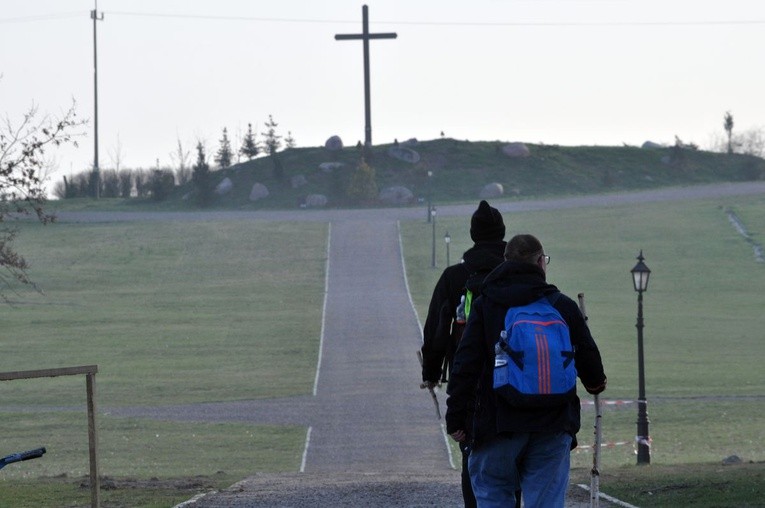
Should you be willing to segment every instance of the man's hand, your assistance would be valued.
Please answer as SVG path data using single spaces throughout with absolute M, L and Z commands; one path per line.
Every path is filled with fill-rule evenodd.
M 421 390 L 422 389 L 428 389 L 430 390 L 438 386 L 439 386 L 438 383 L 431 381 L 423 381 L 420 385 Z
M 595 395 L 599 394 L 605 390 L 607 385 L 607 378 L 602 384 L 594 387 L 589 387 L 585 386 L 586 391 L 590 394 Z
M 464 441 L 465 440 L 467 436 L 464 430 L 459 430 L 450 434 L 450 435 L 455 441 L 460 442 Z

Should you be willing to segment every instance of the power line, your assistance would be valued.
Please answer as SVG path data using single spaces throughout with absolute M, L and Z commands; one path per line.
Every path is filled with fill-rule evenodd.
M 0 23 L 19 23 L 37 21 L 43 21 L 48 20 L 80 17 L 84 13 L 79 11 L 77 12 L 55 13 L 31 16 L 27 16 L 11 18 L 4 18 L 0 19 Z
M 416 26 L 486 27 L 604 27 L 699 26 L 740 26 L 765 24 L 765 20 L 757 19 L 753 20 L 708 20 L 686 21 L 533 21 L 493 22 L 445 21 L 375 21 L 378 25 L 390 24 Z M 109 11 L 110 16 L 146 17 L 248 22 L 279 23 L 334 24 L 357 24 L 356 20 L 310 19 L 300 18 L 280 18 L 227 15 L 204 15 L 161 13 L 114 11 Z M 82 16 L 80 12 L 42 15 L 0 19 L 0 23 L 28 22 L 67 18 Z
M 522 21 L 514 22 L 479 22 L 453 21 L 376 21 L 375 24 L 386 24 L 432 26 L 520 27 L 527 26 L 531 27 L 558 26 L 586 27 L 601 26 L 683 26 L 726 25 L 754 25 L 765 24 L 765 20 L 700 20 L 698 21 L 641 21 L 567 22 L 526 22 Z M 110 12 L 110 15 L 198 19 L 248 21 L 282 23 L 344 24 L 356 24 L 358 21 L 321 19 L 281 18 L 274 18 L 239 16 L 199 15 L 128 12 L 121 12 Z

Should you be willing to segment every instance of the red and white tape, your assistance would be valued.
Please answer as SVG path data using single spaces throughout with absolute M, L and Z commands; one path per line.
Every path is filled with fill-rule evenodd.
M 614 441 L 612 442 L 601 443 L 601 448 L 614 448 L 620 446 L 632 444 L 632 441 Z M 575 450 L 589 450 L 593 449 L 593 445 L 580 445 L 575 448 Z
M 600 400 L 601 405 L 612 406 L 619 406 L 632 404 L 636 401 L 630 400 Z M 581 406 L 594 406 L 594 401 L 590 400 L 581 400 Z

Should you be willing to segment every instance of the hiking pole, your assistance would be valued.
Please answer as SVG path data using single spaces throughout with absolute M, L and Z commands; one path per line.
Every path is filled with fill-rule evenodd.
M 11 454 L 4 457 L 0 459 L 0 470 L 7 465 L 13 463 L 32 459 L 42 457 L 42 455 L 46 453 L 46 449 L 43 447 L 36 449 L 18 453 Z
M 427 388 L 429 391 L 434 403 L 437 417 L 437 419 L 441 420 L 441 414 L 439 405 L 437 397 L 435 393 L 434 388 L 425 382 L 420 383 L 420 388 L 423 389 Z M 424 363 L 421 351 L 417 349 L 417 357 L 422 368 Z
M 599 487 L 600 465 L 600 460 L 602 436 L 602 410 L 599 399 L 599 394 L 594 394 L 594 404 L 596 413 L 594 429 L 595 441 L 593 449 L 593 466 L 591 470 L 590 497 L 590 506 L 593 508 L 599 508 Z M 586 322 L 588 318 L 586 311 L 584 297 L 584 293 L 579 293 L 578 296 L 580 310 Z

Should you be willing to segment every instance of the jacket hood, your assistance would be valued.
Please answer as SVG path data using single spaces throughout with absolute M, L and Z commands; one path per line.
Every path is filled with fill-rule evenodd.
M 483 242 L 477 243 L 472 247 L 463 253 L 462 260 L 470 272 L 488 269 L 490 271 L 504 261 L 504 251 L 506 242 L 501 241 L 495 242 Z
M 544 271 L 536 265 L 506 261 L 494 269 L 485 279 L 481 291 L 486 298 L 502 306 L 509 307 L 524 305 L 535 301 L 544 296 L 558 291 L 557 287 L 546 282 Z
M 467 269 L 469 276 L 465 284 L 468 289 L 475 294 L 479 293 L 484 278 L 505 260 L 503 256 L 505 245 L 505 241 L 498 241 L 496 242 L 485 242 L 477 243 L 463 254 L 463 265 Z

